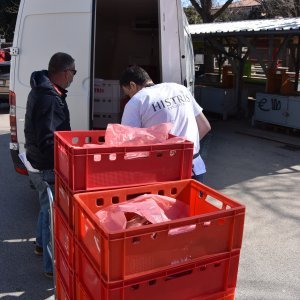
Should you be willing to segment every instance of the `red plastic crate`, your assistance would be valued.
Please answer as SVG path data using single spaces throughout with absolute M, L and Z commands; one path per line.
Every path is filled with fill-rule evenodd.
M 54 205 L 54 232 L 55 238 L 68 263 L 69 266 L 73 269 L 74 269 L 74 235 L 73 233 L 70 229 L 64 217 L 56 203 Z
M 86 292 L 83 287 L 79 282 L 79 281 L 75 276 L 75 280 L 76 294 L 75 293 L 76 297 L 75 299 L 78 300 L 91 300 L 91 299 Z
M 55 245 L 55 272 L 59 274 L 65 288 L 66 292 L 70 299 L 74 299 L 74 270 L 69 266 L 65 257 L 62 250 L 61 250 L 57 241 L 56 240 L 54 241 Z
M 224 299 L 225 300 L 234 299 L 238 268 L 240 251 L 236 250 L 230 253 L 226 253 L 199 260 L 189 264 L 175 267 L 171 267 L 165 271 L 157 272 L 144 276 L 112 284 L 105 284 L 95 269 L 82 248 L 76 244 L 75 247 L 76 263 L 77 261 L 76 269 L 78 272 L 75 279 L 76 291 L 76 299 L 85 300 L 151 300 L 155 299 L 160 300 L 164 300 L 168 299 L 177 300 L 203 299 L 208 300 Z
M 59 272 L 56 272 L 55 277 L 56 275 L 56 299 L 59 300 L 72 300 L 68 294 L 66 289 L 61 278 L 61 274 L 60 276 Z
M 67 222 L 71 229 L 75 228 L 73 223 L 74 221 L 74 206 L 73 201 L 74 203 L 73 197 L 73 193 L 69 190 L 68 186 L 64 183 L 62 179 L 56 173 L 55 178 L 55 202 L 62 212 Z
M 176 144 L 118 147 L 95 147 L 83 148 L 83 144 L 100 144 L 104 141 L 105 131 L 99 130 L 93 131 L 60 131 L 55 133 L 55 171 L 66 183 L 72 193 L 83 191 L 118 188 L 128 186 L 134 186 L 174 180 L 186 179 L 191 177 L 191 173 L 193 154 L 193 143 L 188 141 Z M 126 153 L 147 152 L 149 156 L 141 158 L 129 159 L 125 159 Z
M 184 180 L 123 189 L 84 193 L 75 195 L 75 236 L 77 241 L 85 250 L 97 271 L 102 277 L 104 281 L 109 283 L 142 275 L 167 268 L 173 265 L 184 264 L 205 257 L 230 251 L 241 248 L 245 213 L 245 207 L 237 202 L 194 180 Z M 157 224 L 149 225 L 111 233 L 106 232 L 95 214 L 99 210 L 113 203 L 123 202 L 145 193 L 159 194 L 169 196 L 185 202 L 189 207 L 190 217 Z M 187 225 L 195 225 L 194 230 L 176 235 L 170 235 L 170 230 Z

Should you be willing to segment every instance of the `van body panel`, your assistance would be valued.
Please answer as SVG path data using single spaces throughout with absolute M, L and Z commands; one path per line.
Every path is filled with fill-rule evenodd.
M 68 89 L 67 101 L 71 116 L 71 125 L 72 129 L 89 128 L 90 110 L 90 83 L 91 65 L 90 61 L 92 4 L 92 0 L 68 0 L 63 1 L 59 0 L 45 1 L 36 0 L 32 1 L 25 0 L 21 3 L 22 7 L 18 17 L 21 21 L 19 23 L 19 30 L 15 34 L 13 46 L 19 49 L 19 55 L 12 57 L 12 63 L 14 70 L 11 74 L 14 78 L 10 88 L 16 93 L 16 108 L 17 132 L 20 151 L 23 151 L 24 145 L 24 123 L 27 97 L 30 91 L 30 76 L 33 71 L 47 69 L 49 60 L 52 55 L 57 52 L 65 52 L 71 55 L 75 60 L 75 64 L 78 71 L 71 85 Z

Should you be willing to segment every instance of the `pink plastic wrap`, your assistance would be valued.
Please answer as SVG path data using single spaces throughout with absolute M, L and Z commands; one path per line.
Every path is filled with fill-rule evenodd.
M 129 228 L 141 226 L 149 224 L 155 224 L 187 217 L 189 216 L 189 207 L 183 202 L 170 197 L 152 194 L 145 194 L 133 199 L 122 203 L 112 205 L 97 212 L 96 215 L 106 230 L 110 232 L 124 230 Z M 174 235 L 193 230 L 195 226 L 185 226 L 170 230 L 169 234 Z
M 172 123 L 164 123 L 147 128 L 138 128 L 117 124 L 108 124 L 105 135 L 105 145 L 110 146 L 132 146 L 152 144 L 161 143 L 166 141 L 168 137 L 168 134 L 172 127 Z
M 172 123 L 163 123 L 147 128 L 139 128 L 127 126 L 119 124 L 108 124 L 105 134 L 105 142 L 102 144 L 84 144 L 83 147 L 86 148 L 115 147 L 120 146 L 134 146 L 154 144 L 168 144 L 181 143 L 185 141 L 185 138 L 181 137 L 173 137 L 169 139 L 168 138 L 169 133 L 172 127 Z M 149 152 L 145 151 L 137 151 L 135 152 L 127 152 L 123 159 L 134 159 L 149 156 Z

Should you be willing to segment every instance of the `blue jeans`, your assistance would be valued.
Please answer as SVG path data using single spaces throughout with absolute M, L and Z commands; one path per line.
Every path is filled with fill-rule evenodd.
M 51 258 L 47 250 L 47 246 L 50 240 L 50 217 L 49 212 L 50 208 L 48 195 L 47 192 L 47 188 L 49 185 L 54 195 L 54 178 L 55 178 L 53 170 L 43 170 L 38 173 L 28 172 L 31 181 L 37 191 L 39 195 L 40 209 L 38 217 L 36 233 L 36 241 L 37 245 L 43 248 L 43 268 L 44 272 L 53 272 L 53 267 Z

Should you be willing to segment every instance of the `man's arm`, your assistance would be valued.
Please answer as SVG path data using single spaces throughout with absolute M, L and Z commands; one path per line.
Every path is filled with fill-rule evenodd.
M 198 128 L 200 140 L 211 130 L 211 127 L 209 122 L 203 113 L 202 112 L 196 116 L 196 120 Z

